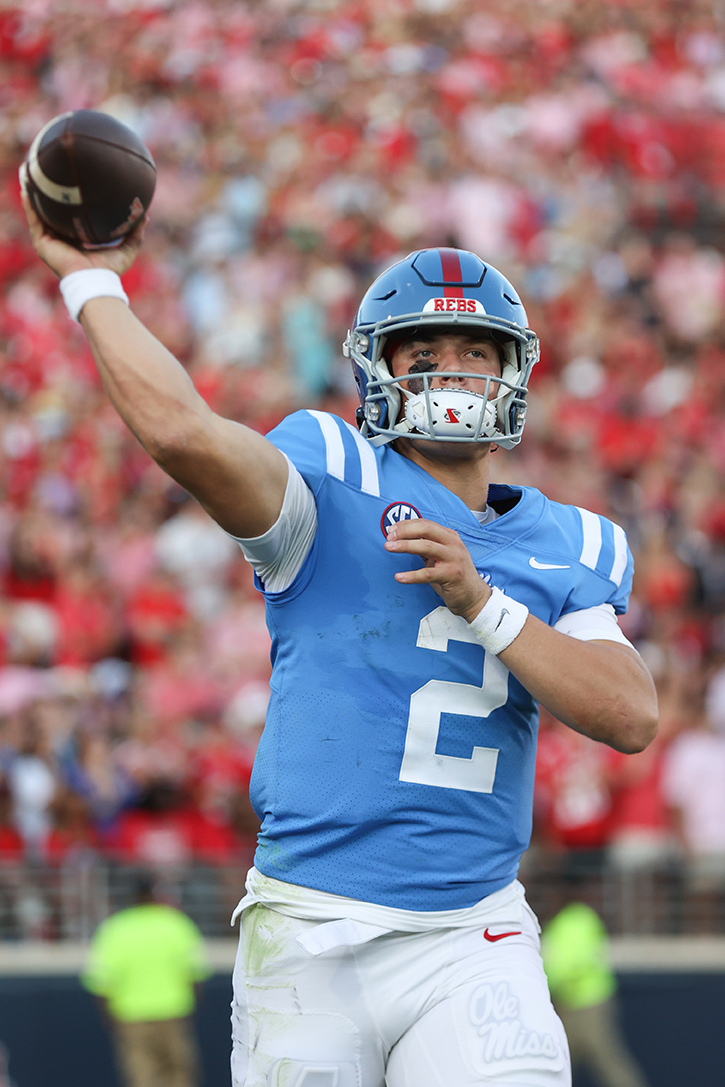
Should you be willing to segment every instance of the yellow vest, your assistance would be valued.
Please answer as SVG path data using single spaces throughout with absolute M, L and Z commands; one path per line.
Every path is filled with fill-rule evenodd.
M 541 950 L 552 998 L 563 1007 L 575 1009 L 602 1003 L 612 995 L 616 988 L 616 980 L 608 962 L 608 935 L 604 925 L 597 913 L 583 903 L 573 902 L 564 907 L 543 930 Z
M 93 993 L 107 999 L 110 1013 L 117 1019 L 130 1022 L 169 1019 L 188 1016 L 194 1009 L 194 984 L 209 976 L 211 972 L 205 962 L 203 940 L 197 927 L 186 915 L 168 905 L 149 903 L 119 911 L 100 925 L 92 940 L 88 963 L 81 977 L 82 984 Z

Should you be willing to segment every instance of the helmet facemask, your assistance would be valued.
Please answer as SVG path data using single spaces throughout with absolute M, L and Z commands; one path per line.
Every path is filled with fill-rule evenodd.
M 359 326 L 349 334 L 342 351 L 351 359 L 361 401 L 358 417 L 362 434 L 376 444 L 384 444 L 402 436 L 412 439 L 472 443 L 494 443 L 507 449 L 519 443 L 525 419 L 528 375 L 538 356 L 538 340 L 534 333 L 503 319 L 456 313 L 443 323 L 438 313 L 417 313 L 387 319 L 370 326 Z M 437 371 L 427 370 L 396 378 L 392 376 L 385 350 L 391 339 L 402 339 L 426 328 L 443 332 L 487 332 L 497 344 L 503 357 L 501 375 L 487 375 L 468 371 L 446 372 L 446 378 L 467 378 L 486 383 L 482 392 L 456 388 L 431 388 L 431 381 Z

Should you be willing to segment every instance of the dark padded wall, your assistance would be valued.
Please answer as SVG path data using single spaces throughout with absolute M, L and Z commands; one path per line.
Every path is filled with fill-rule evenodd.
M 11 1079 L 19 1087 L 119 1087 L 114 1074 L 110 1043 L 94 1002 L 73 977 L 0 977 L 0 1039 L 9 1049 Z M 620 1011 L 625 1034 L 653 1087 L 681 1087 L 688 1084 L 725 1084 L 725 974 L 624 974 L 620 979 Z M 227 975 L 216 975 L 207 983 L 196 1018 L 204 1069 L 203 1087 L 229 1087 L 229 1006 L 232 985 Z M 575 1078 L 575 1087 L 597 1086 L 583 1073 Z

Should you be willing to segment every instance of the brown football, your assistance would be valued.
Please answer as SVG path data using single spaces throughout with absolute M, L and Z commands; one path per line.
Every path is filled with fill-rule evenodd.
M 144 216 L 152 200 L 156 181 L 156 168 L 153 158 L 138 136 L 128 127 L 107 114 L 92 110 L 79 110 L 60 115 L 46 124 L 33 141 L 21 170 L 22 182 L 39 217 L 52 232 L 79 248 L 99 248 L 119 244 Z

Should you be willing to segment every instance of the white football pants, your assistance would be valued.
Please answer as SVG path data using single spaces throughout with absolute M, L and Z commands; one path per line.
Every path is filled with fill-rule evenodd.
M 539 952 L 538 928 L 527 907 L 512 925 L 437 930 L 423 933 L 389 933 L 355 944 L 355 922 L 339 921 L 332 924 L 351 926 L 348 942 L 327 949 L 325 936 L 330 926 L 286 916 L 257 903 L 243 912 L 239 948 L 234 974 L 232 1079 L 234 1087 L 492 1087 L 571 1087 L 570 1063 L 565 1033 L 551 1003 Z

